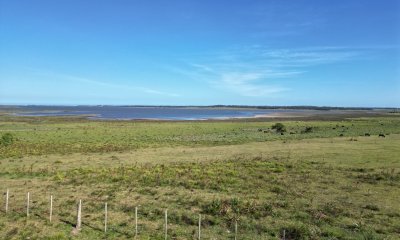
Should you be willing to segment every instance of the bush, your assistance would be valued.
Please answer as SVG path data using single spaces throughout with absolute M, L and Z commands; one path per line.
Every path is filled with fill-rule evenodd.
M 313 127 L 308 126 L 301 132 L 306 133 L 311 133 L 313 131 Z
M 13 145 L 14 139 L 14 138 L 12 134 L 10 133 L 7 133 L 3 134 L 0 140 L 0 145 L 7 146 L 11 145 L 12 143 Z
M 278 132 L 283 133 L 281 132 L 286 132 L 286 128 L 285 125 L 284 125 L 281 123 L 277 123 L 273 125 L 272 128 L 273 129 L 274 129 Z

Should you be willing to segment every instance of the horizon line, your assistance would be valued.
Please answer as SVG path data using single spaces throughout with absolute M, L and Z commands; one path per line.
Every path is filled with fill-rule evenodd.
M 0 104 L 0 108 L 3 107 L 28 107 L 33 106 L 33 107 L 37 106 L 52 107 L 78 107 L 82 106 L 95 107 L 102 107 L 106 106 L 113 107 L 160 107 L 171 108 L 176 107 L 180 108 L 189 107 L 200 107 L 198 108 L 213 107 L 215 108 L 222 107 L 253 108 L 304 108 L 327 109 L 346 109 L 363 110 L 386 109 L 395 109 L 399 110 L 400 106 L 398 107 L 392 107 L 372 106 L 368 107 L 352 106 L 340 106 L 318 105 L 256 105 L 224 104 L 202 105 L 160 105 L 154 104 L 156 105 L 136 104 L 70 104 L 72 105 L 64 104 Z

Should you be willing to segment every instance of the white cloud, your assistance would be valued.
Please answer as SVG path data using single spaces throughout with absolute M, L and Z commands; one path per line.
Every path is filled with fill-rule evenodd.
M 191 79 L 202 80 L 209 83 L 213 87 L 231 92 L 242 96 L 261 97 L 267 97 L 282 92 L 290 90 L 290 87 L 282 85 L 280 79 L 296 79 L 304 73 L 314 70 L 311 67 L 349 61 L 365 59 L 371 52 L 383 49 L 387 49 L 388 46 L 358 46 L 354 47 L 344 46 L 324 46 L 284 49 L 275 49 L 259 45 L 251 45 L 249 46 L 237 46 L 225 51 L 204 54 L 202 57 L 195 56 L 197 62 L 192 59 L 187 59 L 186 64 L 183 68 L 171 67 L 168 69 L 176 73 L 184 75 Z
M 284 88 L 262 84 L 258 84 L 257 82 L 267 77 L 262 73 L 251 73 L 247 72 L 243 73 L 239 72 L 234 72 L 230 73 L 222 73 L 220 80 L 216 82 L 216 86 L 222 87 L 239 94 L 243 96 L 254 97 L 258 97 L 267 96 L 276 93 L 288 90 Z
M 192 63 L 193 64 L 189 64 L 192 66 L 199 69 L 204 71 L 213 73 L 214 71 L 213 69 L 205 65 L 200 64 L 196 64 Z
M 89 79 L 87 78 L 70 75 L 64 74 L 55 73 L 50 71 L 46 71 L 37 69 L 29 69 L 35 72 L 36 74 L 41 75 L 49 76 L 53 78 L 60 79 L 68 81 L 73 81 L 83 83 L 87 83 L 93 85 L 101 86 L 111 88 L 122 90 L 128 90 L 136 92 L 142 92 L 150 94 L 160 95 L 172 97 L 177 97 L 181 96 L 179 94 L 161 91 L 154 89 L 129 85 L 123 84 L 118 84 Z

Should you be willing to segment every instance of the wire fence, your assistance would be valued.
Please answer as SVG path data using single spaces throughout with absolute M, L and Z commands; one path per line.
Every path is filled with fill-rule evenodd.
M 177 216 L 173 209 L 148 208 L 139 205 L 131 206 L 113 202 L 102 201 L 96 198 L 71 199 L 72 195 L 67 199 L 58 200 L 57 197 L 51 194 L 47 196 L 31 194 L 31 192 L 14 194 L 8 188 L 4 194 L 4 209 L 3 213 L 6 215 L 17 215 L 31 220 L 35 219 L 39 219 L 53 223 L 55 222 L 70 225 L 71 229 L 74 234 L 79 234 L 83 228 L 89 228 L 96 231 L 105 233 L 116 232 L 127 237 L 140 238 L 140 235 L 145 232 L 153 232 L 156 228 L 159 232 L 158 236 L 162 234 L 164 239 L 174 239 L 177 235 L 170 232 L 178 225 L 176 220 Z M 206 214 L 196 213 L 192 212 L 185 217 L 192 227 L 190 232 L 195 239 L 208 239 L 207 232 L 208 223 Z M 230 236 L 229 238 L 236 240 L 246 234 L 240 231 L 240 222 L 238 217 L 233 222 L 231 228 L 226 229 Z M 284 229 L 280 235 L 280 239 L 286 239 L 286 233 Z M 152 225 L 150 228 L 145 225 Z
M 75 234 L 79 234 L 82 229 L 86 227 L 106 233 L 112 231 L 119 231 L 115 228 L 109 226 L 114 223 L 118 226 L 122 226 L 121 222 L 132 223 L 127 225 L 134 231 L 125 231 L 126 235 L 139 238 L 142 231 L 149 230 L 144 226 L 148 220 L 157 220 L 163 219 L 163 223 L 162 231 L 165 239 L 169 239 L 171 224 L 168 222 L 169 218 L 168 214 L 172 210 L 163 209 L 163 218 L 160 215 L 161 210 L 156 210 L 152 213 L 145 209 L 141 212 L 141 206 L 134 206 L 133 217 L 129 218 L 121 216 L 121 212 L 129 211 L 129 209 L 122 209 L 117 206 L 110 206 L 108 202 L 100 202 L 93 199 L 77 199 L 73 202 L 70 200 L 60 202 L 52 195 L 45 197 L 36 197 L 29 192 L 23 198 L 22 194 L 12 194 L 8 188 L 5 193 L 4 208 L 4 214 L 8 215 L 15 214 L 31 219 L 36 218 L 40 218 L 49 222 L 57 222 L 71 225 L 72 230 Z M 202 235 L 202 215 L 198 214 L 198 222 L 196 231 L 197 239 L 201 239 Z M 237 240 L 237 228 L 236 229 L 233 238 Z M 112 217 L 113 209 L 116 216 Z M 142 215 L 143 219 L 140 218 Z

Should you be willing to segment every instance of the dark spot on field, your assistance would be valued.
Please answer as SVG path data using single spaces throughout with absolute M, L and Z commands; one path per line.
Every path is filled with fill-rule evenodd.
M 363 208 L 374 211 L 379 211 L 380 210 L 378 206 L 374 204 L 368 204 Z

